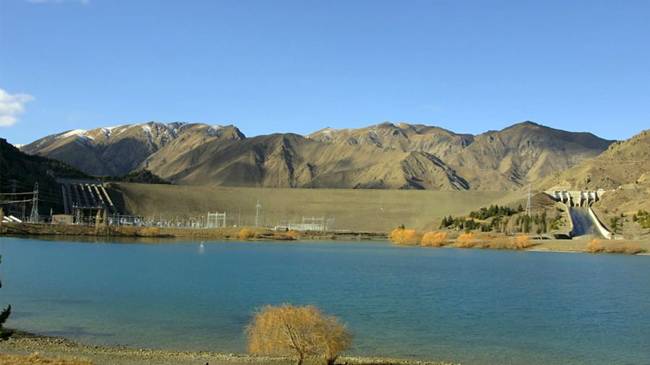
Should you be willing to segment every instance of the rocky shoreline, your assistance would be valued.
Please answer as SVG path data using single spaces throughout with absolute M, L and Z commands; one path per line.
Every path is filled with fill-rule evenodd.
M 133 348 L 126 346 L 102 346 L 83 344 L 63 338 L 43 336 L 17 331 L 12 337 L 5 341 L 0 342 L 0 354 L 23 355 L 38 354 L 43 357 L 60 360 L 75 361 L 97 365 L 142 365 L 146 364 L 167 365 L 259 365 L 263 364 L 282 365 L 292 365 L 295 361 L 286 358 L 256 357 L 243 354 L 206 352 L 177 351 L 157 349 Z M 451 363 L 364 357 L 346 357 L 339 358 L 337 364 L 378 365 L 452 365 Z

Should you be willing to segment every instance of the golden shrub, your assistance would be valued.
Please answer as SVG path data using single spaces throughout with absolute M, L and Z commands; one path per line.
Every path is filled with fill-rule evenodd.
M 469 248 L 473 247 L 477 244 L 474 233 L 468 232 L 469 233 L 464 233 L 459 236 L 456 241 L 456 246 L 460 248 Z
M 296 306 L 286 304 L 279 306 L 266 306 L 256 313 L 251 324 L 247 327 L 248 349 L 251 354 L 273 356 L 295 356 L 298 365 L 302 364 L 306 358 L 321 358 L 329 364 L 333 364 L 341 352 L 349 348 L 352 340 L 352 336 L 345 326 L 335 317 L 325 315 L 317 308 L 313 306 Z
M 428 232 L 423 235 L 420 244 L 422 245 L 420 246 L 439 247 L 444 246 L 447 238 L 447 232 L 439 232 L 431 231 L 433 232 Z
M 390 232 L 389 238 L 392 242 L 396 244 L 407 245 L 415 245 L 419 243 L 417 232 L 413 229 L 408 229 L 399 227 Z
M 605 248 L 604 247 L 600 241 L 601 240 L 593 239 L 588 244 L 585 249 L 585 251 L 592 253 L 598 253 L 603 252 Z
M 291 239 L 296 240 L 300 239 L 301 235 L 300 232 L 294 230 L 290 230 L 286 232 L 286 236 L 290 238 Z
M 586 246 L 585 251 L 591 253 L 605 253 L 624 254 L 628 254 L 632 255 L 646 252 L 646 250 L 635 244 L 622 242 L 615 242 L 606 244 L 599 240 L 594 239 Z
M 255 232 L 251 229 L 247 228 L 243 228 L 239 230 L 238 234 L 238 238 L 241 240 L 247 240 L 251 239 L 255 237 Z
M 524 249 L 532 247 L 534 244 L 532 243 L 527 235 L 518 235 L 512 239 L 513 247 L 515 249 Z

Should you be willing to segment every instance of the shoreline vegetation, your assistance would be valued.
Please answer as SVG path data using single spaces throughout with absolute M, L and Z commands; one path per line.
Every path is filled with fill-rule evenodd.
M 295 241 L 388 241 L 400 246 L 414 246 L 436 248 L 488 249 L 542 252 L 562 252 L 602 254 L 650 255 L 650 241 L 612 240 L 603 240 L 591 237 L 579 239 L 552 239 L 542 235 L 517 234 L 513 235 L 490 232 L 469 232 L 442 230 L 421 232 L 400 226 L 388 233 L 380 232 L 333 231 L 321 232 L 275 231 L 267 228 L 245 227 L 236 227 L 204 229 L 157 227 L 62 225 L 19 223 L 5 223 L 0 225 L 0 236 L 81 237 L 89 237 L 119 239 L 184 239 L 200 241 L 207 240 L 246 241 Z
M 650 242 L 617 240 L 583 239 L 574 239 L 558 240 L 539 235 L 534 236 L 525 234 L 508 235 L 490 232 L 459 232 L 437 231 L 420 232 L 401 226 L 391 231 L 388 235 L 388 239 L 394 244 L 404 246 L 432 247 L 439 248 L 444 247 L 466 249 L 487 249 L 544 252 L 566 252 L 600 254 L 598 253 L 639 255 L 647 255 L 650 251 Z
M 0 363 L 10 365 L 16 364 L 25 365 L 47 364 L 52 365 L 98 365 L 102 364 L 121 365 L 142 365 L 146 364 L 169 365 L 194 365 L 198 364 L 221 365 L 260 365 L 264 364 L 283 365 L 295 364 L 295 359 L 288 357 L 253 356 L 245 354 L 223 353 L 204 351 L 179 351 L 160 349 L 134 348 L 120 345 L 113 346 L 85 344 L 59 337 L 52 337 L 33 334 L 16 330 L 14 335 L 5 341 L 0 342 Z M 354 365 L 452 365 L 454 363 L 430 361 L 354 356 L 341 356 L 336 363 Z M 305 361 L 306 365 L 316 364 L 317 362 Z

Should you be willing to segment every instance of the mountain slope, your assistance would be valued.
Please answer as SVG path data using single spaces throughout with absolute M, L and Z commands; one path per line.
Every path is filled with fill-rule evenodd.
M 548 187 L 584 189 L 615 189 L 624 185 L 650 180 L 650 129 L 635 136 L 628 140 L 614 143 L 604 152 L 595 158 L 586 160 L 569 170 L 552 175 L 545 179 L 543 184 Z
M 607 190 L 600 201 L 596 203 L 594 207 L 603 221 L 609 224 L 613 218 L 619 220 L 622 227 L 621 231 L 627 238 L 636 238 L 650 235 L 650 230 L 641 227 L 630 217 L 640 210 L 650 211 L 650 130 L 646 130 L 628 140 L 614 143 L 602 154 L 594 158 L 586 160 L 571 169 L 549 176 L 540 183 L 541 187 L 548 190 L 569 189 L 603 189 Z
M 309 138 L 331 144 L 356 146 L 361 145 L 373 146 L 379 149 L 390 149 L 428 153 L 442 160 L 458 174 L 468 181 L 471 188 L 479 190 L 510 190 L 539 179 L 557 171 L 562 171 L 585 159 L 596 156 L 606 149 L 612 142 L 597 137 L 592 134 L 561 131 L 530 122 L 523 122 L 499 131 L 490 131 L 476 136 L 454 133 L 440 128 L 417 125 L 385 123 L 368 128 L 339 130 L 325 129 L 312 134 Z
M 49 212 L 50 207 L 57 211 L 61 210 L 61 191 L 54 178 L 58 177 L 77 178 L 87 178 L 88 176 L 62 162 L 38 156 L 33 156 L 23 153 L 0 137 L 0 192 L 4 193 L 19 192 L 32 192 L 35 183 L 39 183 L 40 213 Z M 5 212 L 10 209 L 11 205 L 5 205 Z M 9 194 L 0 198 L 13 198 Z
M 447 161 L 450 165 L 455 167 L 460 174 L 473 182 L 474 188 L 484 190 L 497 189 L 510 189 L 536 181 L 557 171 L 562 171 L 575 165 L 582 160 L 596 156 L 606 149 L 612 142 L 597 137 L 589 133 L 580 133 L 563 131 L 547 127 L 531 122 L 523 122 L 504 129 L 500 131 L 490 131 L 476 136 L 473 142 L 460 152 L 449 157 Z
M 134 125 L 109 129 L 102 128 L 87 132 L 74 131 L 44 138 L 22 148 L 28 152 L 61 159 L 90 173 L 118 175 L 137 169 L 146 169 L 166 180 L 186 184 L 216 184 L 230 186 L 369 188 L 454 190 L 514 190 L 527 183 L 573 166 L 582 160 L 596 156 L 607 148 L 611 142 L 587 133 L 565 132 L 529 122 L 520 123 L 499 131 L 491 131 L 476 136 L 456 133 L 441 128 L 421 125 L 383 123 L 365 128 L 336 130 L 327 128 L 306 136 L 291 134 L 276 134 L 247 138 L 233 126 L 216 129 L 202 124 L 162 124 L 153 122 L 145 125 Z
M 180 139 L 189 147 L 211 140 L 220 139 L 240 139 L 244 137 L 237 129 L 231 126 L 210 126 L 203 124 L 195 124 L 173 123 L 167 124 L 151 122 L 147 123 L 94 129 L 89 131 L 81 130 L 73 130 L 43 138 L 21 148 L 25 153 L 41 155 L 66 162 L 92 175 L 105 176 L 119 176 L 127 174 L 135 169 L 145 160 L 154 153 Z

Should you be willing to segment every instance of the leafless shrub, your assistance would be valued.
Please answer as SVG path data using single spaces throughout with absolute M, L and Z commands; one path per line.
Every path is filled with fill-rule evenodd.
M 247 328 L 248 342 L 248 349 L 251 354 L 274 356 L 295 356 L 297 365 L 301 365 L 308 358 L 320 358 L 330 365 L 334 364 L 340 353 L 350 347 L 352 336 L 347 329 L 336 317 L 324 315 L 319 309 L 313 306 L 296 306 L 285 304 L 280 306 L 267 306 L 257 312 L 252 322 Z

